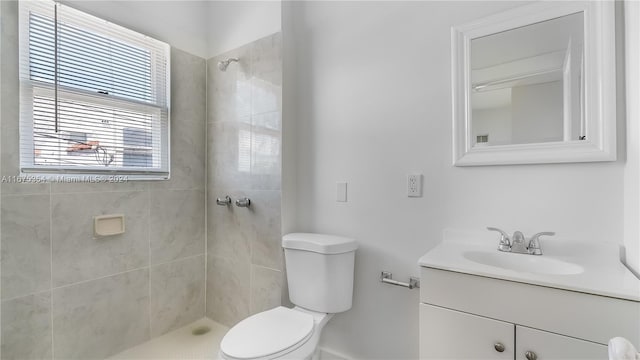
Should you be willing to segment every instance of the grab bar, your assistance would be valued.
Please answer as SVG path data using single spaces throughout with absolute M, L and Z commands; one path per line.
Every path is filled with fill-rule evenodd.
M 392 273 L 387 271 L 382 271 L 380 277 L 380 281 L 383 283 L 399 286 L 408 288 L 409 289 L 419 288 L 420 286 L 420 281 L 418 278 L 414 277 L 410 277 L 408 283 L 402 282 L 395 280 L 392 279 Z

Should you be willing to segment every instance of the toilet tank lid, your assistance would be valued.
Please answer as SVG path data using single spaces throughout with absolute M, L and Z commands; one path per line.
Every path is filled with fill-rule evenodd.
M 350 238 L 338 236 L 312 233 L 291 233 L 283 236 L 282 244 L 283 248 L 288 249 L 302 250 L 325 254 L 340 254 L 355 251 L 358 247 L 356 241 Z

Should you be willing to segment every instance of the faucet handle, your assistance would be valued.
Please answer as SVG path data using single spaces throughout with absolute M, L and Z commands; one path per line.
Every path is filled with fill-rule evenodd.
M 498 250 L 503 251 L 510 251 L 511 245 L 509 235 L 504 231 L 498 228 L 492 227 L 487 227 L 487 230 L 499 232 L 501 235 L 500 241 L 498 246 Z
M 542 252 L 541 247 L 539 241 L 540 236 L 551 236 L 555 235 L 555 232 L 541 232 L 534 234 L 530 239 L 527 248 L 528 252 L 533 255 L 542 255 Z

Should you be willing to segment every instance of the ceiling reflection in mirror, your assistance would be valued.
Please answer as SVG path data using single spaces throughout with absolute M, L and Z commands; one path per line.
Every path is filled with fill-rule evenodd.
M 473 39 L 470 46 L 471 84 L 470 90 L 472 146 L 487 146 L 585 140 L 585 129 L 583 111 L 583 77 L 584 65 L 583 46 L 584 42 L 583 27 L 583 13 L 581 12 Z

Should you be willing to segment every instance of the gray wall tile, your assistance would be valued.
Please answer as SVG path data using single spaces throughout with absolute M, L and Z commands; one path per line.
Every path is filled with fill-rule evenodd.
M 250 315 L 250 264 L 227 258 L 222 258 L 214 256 L 208 256 L 207 289 L 207 316 L 225 325 L 230 327 Z
M 168 190 L 166 191 L 155 191 L 151 192 L 150 227 L 151 257 L 151 264 L 157 264 L 199 254 L 203 254 L 205 250 L 205 198 L 204 191 L 196 190 Z
M 18 194 L 22 193 L 35 194 L 48 193 L 49 185 L 45 183 L 17 183 L 13 177 L 19 175 L 19 134 L 18 130 L 19 112 L 19 82 L 18 35 L 18 1 L 1 1 L 2 11 L 2 18 L 0 34 L 2 38 L 0 42 L 2 58 L 0 65 L 0 95 L 2 99 L 2 106 L 0 110 L 0 116 L 2 120 L 0 138 L 1 159 L 0 170 L 3 180 L 1 185 L 3 194 Z
M 207 316 L 230 327 L 252 313 L 279 305 L 286 291 L 282 285 L 283 254 L 281 247 L 281 217 L 282 121 L 281 115 L 282 99 L 282 46 L 281 33 L 263 38 L 230 52 L 208 60 L 207 167 L 207 255 Z M 252 200 L 250 208 L 224 207 L 215 205 L 215 198 L 230 195 L 233 200 L 246 196 Z M 218 71 L 216 65 L 219 60 L 237 56 L 241 58 L 241 64 L 231 64 L 227 72 Z
M 251 313 L 253 314 L 277 307 L 282 303 L 281 299 L 282 291 L 283 275 L 281 271 L 269 269 L 252 265 L 251 305 Z
M 149 194 L 145 192 L 113 192 L 111 193 L 59 194 L 52 196 L 52 218 L 53 286 L 55 287 L 110 275 L 125 271 L 148 266 L 149 240 L 149 226 L 148 222 L 149 204 Z M 93 233 L 93 216 L 106 214 L 125 214 L 125 234 L 106 237 L 95 237 Z
M 178 124 L 183 124 L 190 122 L 204 123 L 206 114 L 206 61 L 176 48 L 171 48 L 171 80 L 172 118 L 177 115 L 180 117 L 176 119 Z
M 266 112 L 279 111 L 282 109 L 282 33 L 277 33 L 257 40 L 251 43 L 251 114 L 261 114 Z
M 252 126 L 254 127 L 254 131 L 256 131 L 256 128 L 267 131 L 274 131 L 277 133 L 271 133 L 279 139 L 281 138 L 282 125 L 282 121 L 280 111 L 274 111 L 270 112 L 252 115 Z
M 100 359 L 119 352 L 149 339 L 149 273 L 147 268 L 70 286 L 54 289 L 53 294 L 53 320 L 55 351 L 55 359 Z
M 257 115 L 252 115 L 252 132 L 251 155 L 251 188 L 265 190 L 280 190 L 281 184 L 282 154 L 281 155 L 282 142 L 281 119 L 280 112 L 276 111 Z
M 13 359 L 19 360 L 34 359 L 51 359 L 52 355 L 51 320 L 51 292 L 46 292 L 9 300 L 2 301 L 1 322 L 2 328 L 1 335 L 2 347 L 1 345 L 2 359 Z
M 0 185 L 3 195 L 9 195 L 14 194 L 18 195 L 23 194 L 23 195 L 36 194 L 48 194 L 50 190 L 50 184 L 48 183 L 37 182 L 31 183 L 20 182 L 16 182 L 13 180 L 7 180 Z M 17 175 L 17 171 L 16 173 L 12 175 Z
M 280 111 L 282 104 L 282 37 L 280 32 L 251 43 L 252 71 L 251 87 L 252 91 L 251 96 L 252 100 L 251 109 L 251 114 L 259 114 L 267 112 Z
M 71 182 L 51 182 L 51 193 L 79 193 L 102 192 L 114 192 L 137 191 L 145 191 L 148 187 L 148 182 L 142 181 L 132 181 L 122 181 L 91 183 L 93 182 L 79 182 L 75 183 Z
M 210 59 L 207 62 L 207 89 L 208 97 L 207 101 L 208 109 L 208 121 L 235 121 L 241 117 L 251 115 L 251 45 L 246 45 L 232 51 Z M 226 71 L 220 71 L 217 66 L 218 61 L 232 57 L 239 59 L 239 62 L 230 64 Z
M 2 195 L 19 194 L 48 194 L 50 190 L 50 184 L 40 177 L 30 177 L 26 179 L 18 179 L 19 171 L 19 140 L 18 123 L 19 119 L 18 114 L 4 114 L 6 108 L 19 108 L 19 102 L 17 87 L 16 88 L 15 94 L 8 94 L 6 99 L 3 94 L 2 105 L 2 127 L 0 136 L 1 162 L 0 166 Z M 5 86 L 3 77 L 1 86 Z M 4 76 L 4 71 L 0 76 Z
M 150 183 L 150 189 L 204 189 L 205 183 L 205 163 L 206 133 L 205 129 L 206 117 L 206 64 L 205 60 L 176 49 L 171 50 L 171 86 L 172 104 L 170 122 L 171 120 L 171 177 L 169 181 L 155 181 Z
M 150 182 L 149 186 L 151 190 L 164 189 L 204 189 L 205 179 L 205 150 L 206 134 L 204 116 L 200 122 L 196 121 L 187 121 L 182 117 L 175 114 L 178 110 L 172 110 L 174 114 L 171 120 L 171 174 L 169 180 Z
M 2 196 L 1 211 L 0 234 L 2 238 L 1 274 L 2 286 L 2 299 L 11 298 L 48 290 L 51 288 L 51 253 L 50 230 L 50 203 L 49 195 Z
M 281 211 L 280 207 L 281 201 L 281 191 L 250 191 L 246 193 L 252 199 L 251 218 L 246 224 L 254 228 L 255 236 L 251 240 L 251 260 L 252 264 L 279 270 L 283 268 L 283 252 L 281 244 Z
M 251 128 L 251 117 L 245 117 L 236 122 L 217 122 L 208 124 L 208 138 L 207 142 L 208 150 L 208 188 L 221 188 L 246 189 L 250 187 L 251 181 L 251 157 L 252 153 Z
M 233 201 L 243 197 L 248 196 L 246 192 L 231 190 L 224 190 L 210 189 L 209 194 L 208 216 L 207 229 L 208 233 L 207 238 L 207 253 L 217 256 L 249 263 L 251 258 L 251 244 L 254 240 L 256 235 L 255 229 L 251 223 L 252 219 L 251 215 L 252 207 L 246 208 L 239 208 L 234 205 L 228 206 L 217 206 L 215 200 L 217 196 L 222 197 L 229 194 Z
M 251 79 L 251 92 L 252 106 L 251 104 L 252 114 L 260 114 L 268 112 L 273 112 L 280 111 L 282 102 L 281 87 L 263 79 L 255 77 Z
M 205 316 L 205 255 L 198 256 L 156 266 L 152 266 L 150 270 L 151 296 L 150 312 L 151 320 L 151 337 L 158 336 L 188 324 Z
M 264 81 L 272 84 L 276 86 L 282 86 L 282 79 L 283 75 L 282 70 L 283 63 L 282 48 L 282 33 L 278 32 L 254 41 L 251 45 L 252 69 L 252 73 L 253 77 L 258 78 Z

